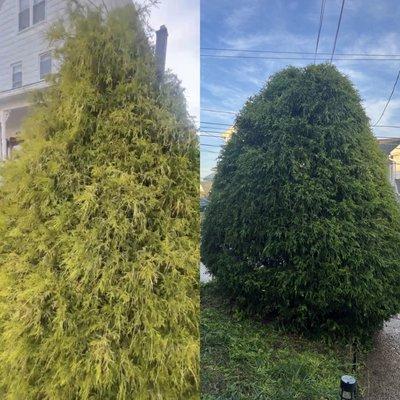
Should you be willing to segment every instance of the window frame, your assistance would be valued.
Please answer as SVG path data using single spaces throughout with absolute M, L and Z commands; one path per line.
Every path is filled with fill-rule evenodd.
M 31 4 L 32 12 L 32 26 L 36 25 L 46 20 L 46 8 L 47 0 L 36 0 L 39 3 L 35 4 L 35 0 L 31 0 L 30 0 Z M 34 22 L 34 7 L 40 4 L 40 3 L 44 3 L 44 14 L 43 19 L 42 19 L 38 21 Z
M 53 71 L 53 61 L 52 52 L 50 51 L 45 51 L 47 52 L 40 53 L 38 57 L 39 69 L 39 78 L 41 81 L 45 80 L 46 76 L 52 73 Z M 41 68 L 42 62 L 42 57 L 44 57 L 45 56 L 49 56 L 50 58 L 50 71 L 43 75 L 42 74 Z
M 21 32 L 31 27 L 31 0 L 26 0 L 28 4 L 28 7 L 22 10 L 21 9 L 21 0 L 16 0 L 17 2 L 17 16 L 18 24 L 17 22 L 18 31 Z M 26 27 L 22 28 L 20 26 L 20 16 L 23 11 L 28 11 L 28 24 Z
M 33 17 L 34 11 L 33 13 L 34 7 L 34 0 L 26 0 L 29 4 L 29 8 L 27 8 L 29 11 L 29 24 L 28 26 L 23 28 L 24 29 L 20 29 L 20 12 L 21 14 L 20 7 L 20 1 L 22 0 L 16 0 L 17 8 L 17 32 L 20 33 L 24 32 L 46 21 L 47 19 L 47 10 L 48 0 L 39 0 L 39 4 L 44 1 L 44 18 L 34 23 L 34 15 Z
M 23 76 L 22 61 L 19 61 L 12 64 L 11 65 L 11 88 L 14 89 L 18 89 L 22 87 L 23 85 Z M 20 75 L 21 73 L 20 85 L 17 86 L 15 85 L 14 76 L 15 75 L 14 68 L 19 66 L 20 68 Z

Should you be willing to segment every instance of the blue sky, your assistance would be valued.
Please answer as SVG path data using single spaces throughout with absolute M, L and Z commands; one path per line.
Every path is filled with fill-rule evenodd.
M 314 52 L 320 18 L 321 0 L 201 0 L 201 48 L 218 48 L 283 51 Z M 270 75 L 289 65 L 304 66 L 313 60 L 282 60 L 219 58 L 211 58 L 201 57 L 201 131 L 212 131 L 211 135 L 218 136 L 225 126 L 216 124 L 229 124 L 234 122 L 234 115 L 208 112 L 204 108 L 237 112 L 242 107 L 247 98 L 259 90 L 264 84 Z M 396 0 L 346 0 L 335 53 L 400 54 L 400 2 Z M 378 119 L 389 96 L 400 67 L 400 56 L 397 60 L 380 60 L 374 61 L 348 60 L 334 61 L 335 65 L 351 79 L 360 93 L 365 109 L 373 124 Z M 341 6 L 341 0 L 326 0 L 325 12 L 319 45 L 319 52 L 331 53 Z M 216 164 L 219 148 L 214 146 L 224 144 L 220 138 L 201 136 L 201 177 L 208 175 Z M 400 82 L 380 124 L 383 125 L 400 125 Z M 237 55 L 268 57 L 313 57 L 313 55 L 249 53 L 209 50 L 202 49 L 200 54 Z M 372 128 L 377 136 L 400 136 L 400 130 L 388 128 Z M 337 58 L 352 58 L 338 55 Z M 323 60 L 330 56 L 322 55 Z

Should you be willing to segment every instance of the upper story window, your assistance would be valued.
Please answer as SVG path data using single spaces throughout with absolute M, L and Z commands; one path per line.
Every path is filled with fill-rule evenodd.
M 33 0 L 33 24 L 35 24 L 45 19 L 45 0 Z
M 12 65 L 12 88 L 18 88 L 22 86 L 22 63 L 19 63 Z
M 46 75 L 50 74 L 52 69 L 52 62 L 51 53 L 46 53 L 39 56 L 40 60 L 40 79 L 44 79 Z
M 18 23 L 19 31 L 21 31 L 44 20 L 46 16 L 46 0 L 19 0 L 19 6 Z
M 19 13 L 18 17 L 19 21 L 18 20 L 19 26 L 19 31 L 20 31 L 30 26 L 30 0 L 19 0 Z

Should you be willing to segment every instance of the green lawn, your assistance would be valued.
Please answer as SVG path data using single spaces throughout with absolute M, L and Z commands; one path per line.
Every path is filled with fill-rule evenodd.
M 285 334 L 270 323 L 263 324 L 243 315 L 225 302 L 218 296 L 214 284 L 210 283 L 202 287 L 201 338 L 201 360 L 202 400 L 240 400 L 244 399 L 259 400 L 318 400 L 327 399 L 337 400 L 340 375 L 352 372 L 349 348 L 340 351 L 334 347 Z

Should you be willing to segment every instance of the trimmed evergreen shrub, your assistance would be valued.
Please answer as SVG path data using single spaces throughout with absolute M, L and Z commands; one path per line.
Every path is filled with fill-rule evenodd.
M 1 168 L 0 209 L 0 392 L 2 399 L 25 400 L 71 400 L 198 399 L 198 248 L 199 236 L 198 195 L 199 169 L 196 133 L 186 111 L 185 101 L 176 78 L 168 74 L 161 86 L 156 82 L 154 56 L 146 33 L 144 17 L 133 6 L 108 13 L 79 9 L 72 11 L 68 30 L 59 24 L 52 29 L 49 39 L 63 43 L 57 54 L 62 61 L 61 71 L 53 77 L 53 86 L 37 96 L 33 113 L 24 128 L 22 149 Z
M 289 328 L 315 334 L 365 338 L 381 326 L 382 322 L 400 310 L 400 217 L 399 208 L 387 176 L 387 163 L 372 133 L 358 94 L 350 82 L 332 65 L 324 64 L 298 68 L 290 67 L 274 75 L 260 92 L 248 100 L 236 119 L 236 132 L 224 149 L 220 159 L 203 227 L 202 258 L 224 289 L 250 310 L 263 315 L 276 316 Z

